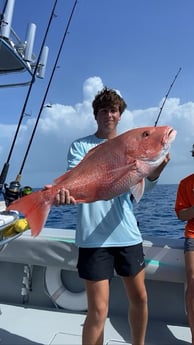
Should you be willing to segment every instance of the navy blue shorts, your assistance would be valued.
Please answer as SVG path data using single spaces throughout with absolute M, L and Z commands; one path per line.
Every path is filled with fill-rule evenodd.
M 107 279 L 111 279 L 114 275 L 114 269 L 117 274 L 124 277 L 129 276 L 134 276 L 142 270 L 145 266 L 144 256 L 142 243 L 136 245 L 123 247 L 91 248 L 79 248 L 79 253 L 77 266 L 79 275 L 82 278 L 88 280 L 95 281 Z
M 184 245 L 184 252 L 190 251 L 194 251 L 194 238 L 185 238 Z

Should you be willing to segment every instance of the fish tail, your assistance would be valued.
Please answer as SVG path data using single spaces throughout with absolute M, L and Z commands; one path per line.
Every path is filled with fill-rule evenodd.
M 8 206 L 7 210 L 15 210 L 23 214 L 26 219 L 27 217 L 27 220 L 30 226 L 32 236 L 37 237 L 40 232 L 44 226 L 50 211 L 52 200 L 47 200 L 49 199 L 45 197 L 44 191 L 38 191 L 23 197 L 14 201 Z

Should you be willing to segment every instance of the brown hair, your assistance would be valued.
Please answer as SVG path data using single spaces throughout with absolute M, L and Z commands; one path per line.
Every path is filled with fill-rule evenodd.
M 127 107 L 127 105 L 124 100 L 116 91 L 112 89 L 108 89 L 107 87 L 104 87 L 95 97 L 92 103 L 94 114 L 96 116 L 99 109 L 104 108 L 110 106 L 119 106 L 119 109 L 121 115 Z

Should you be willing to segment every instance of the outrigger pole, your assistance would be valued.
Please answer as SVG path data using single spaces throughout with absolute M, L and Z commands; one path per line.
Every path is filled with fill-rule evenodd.
M 23 107 L 18 124 L 16 130 L 15 134 L 8 156 L 7 160 L 5 163 L 0 176 L 0 193 L 2 192 L 3 186 L 6 179 L 9 167 L 9 164 L 10 160 L 15 144 L 17 137 L 21 124 L 23 117 L 24 117 L 27 104 L 32 88 L 36 75 L 39 65 L 39 64 L 42 54 L 44 47 L 44 46 L 48 33 L 52 20 L 54 16 L 54 12 L 57 4 L 57 0 L 55 0 L 55 1 L 50 17 L 42 43 L 37 61 L 33 72 L 32 77 L 26 97 Z
M 167 99 L 170 92 L 173 86 L 173 85 L 175 82 L 182 68 L 180 67 L 177 73 L 174 78 L 173 82 L 171 84 L 165 97 L 161 107 L 158 115 L 154 126 L 156 127 L 162 111 Z
M 74 3 L 68 22 L 65 29 L 64 33 L 58 52 L 52 71 L 46 90 L 42 101 L 34 128 L 24 157 L 20 170 L 17 176 L 16 180 L 20 181 L 21 180 L 21 176 L 24 166 L 26 160 L 35 134 L 38 124 L 42 111 L 45 105 L 46 98 L 51 84 L 54 75 L 55 69 L 56 71 L 58 61 L 61 53 L 66 36 L 68 32 L 69 27 L 74 13 L 78 0 L 76 0 Z

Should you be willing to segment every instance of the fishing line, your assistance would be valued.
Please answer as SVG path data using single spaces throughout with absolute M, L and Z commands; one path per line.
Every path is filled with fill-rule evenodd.
M 54 16 L 54 13 L 57 3 L 58 0 L 55 0 L 55 2 L 51 13 L 42 43 L 38 57 L 32 76 L 32 77 L 23 107 L 19 120 L 16 130 L 15 134 L 8 156 L 7 160 L 5 163 L 0 176 L 0 192 L 2 192 L 3 186 L 7 176 L 8 172 L 10 159 L 13 152 L 13 151 L 17 137 L 21 124 L 23 118 L 25 114 L 26 107 L 31 93 L 32 87 L 36 77 L 37 69 L 38 69 L 41 56 L 45 43 L 52 20 Z
M 161 107 L 158 115 L 154 126 L 156 127 L 162 111 L 167 99 L 170 92 L 173 86 L 173 85 L 175 82 L 182 68 L 180 67 L 177 73 L 174 78 L 173 82 L 171 84 L 165 97 Z
M 34 128 L 25 154 L 24 157 L 20 170 L 17 176 L 16 180 L 20 181 L 21 180 L 21 176 L 24 166 L 25 163 L 34 137 L 38 124 L 42 111 L 45 105 L 45 101 L 51 84 L 57 65 L 63 46 L 66 36 L 68 32 L 69 27 L 74 13 L 78 0 L 76 0 L 74 3 L 68 22 L 65 29 L 64 33 L 58 52 L 52 71 L 46 90 L 42 101 Z

